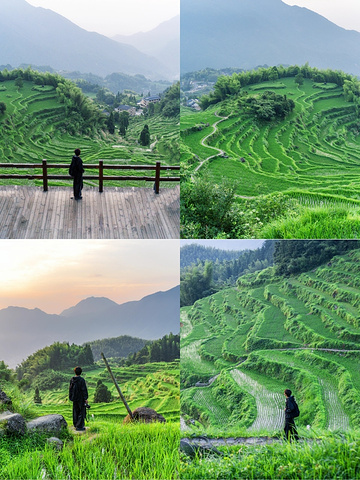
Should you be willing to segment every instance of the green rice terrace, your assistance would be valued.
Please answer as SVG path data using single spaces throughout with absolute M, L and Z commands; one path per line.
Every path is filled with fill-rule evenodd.
M 223 453 L 226 457 L 200 457 L 192 461 L 187 457 L 182 457 L 183 478 L 246 478 L 358 478 L 359 471 L 351 457 L 358 454 L 360 391 L 360 279 L 360 249 L 335 257 L 313 270 L 288 277 L 275 276 L 273 267 L 240 277 L 236 288 L 226 289 L 198 301 L 191 307 L 182 308 L 181 316 L 181 425 L 183 437 L 207 436 Z M 284 422 L 285 388 L 291 389 L 299 405 L 300 416 L 295 420 L 301 439 L 298 445 L 284 445 L 282 438 Z
M 233 238 L 358 238 L 360 230 L 360 122 L 358 105 L 360 92 L 358 80 L 341 72 L 322 71 L 305 67 L 296 67 L 263 69 L 219 78 L 213 93 L 200 98 L 201 112 L 195 112 L 188 108 L 183 108 L 181 118 L 181 153 L 184 177 L 183 224 L 192 224 L 196 236 L 206 237 L 204 221 L 211 227 L 211 219 L 201 220 L 192 214 L 191 205 L 196 203 L 196 193 L 191 197 L 190 191 L 203 181 L 218 185 L 220 189 L 229 182 L 233 184 L 232 209 L 227 212 L 231 226 L 224 225 L 223 217 L 213 222 L 223 223 L 222 232 Z M 272 201 L 274 203 L 272 216 L 263 205 Z M 337 218 L 338 229 L 325 217 L 330 215 Z
M 17 388 L 6 382 L 1 385 L 12 399 L 16 410 L 26 416 L 39 416 L 51 414 L 62 414 L 67 421 L 69 428 L 63 439 L 64 449 L 57 453 L 40 438 L 25 438 L 22 442 L 6 440 L 7 444 L 3 444 L 0 437 L 0 479 L 31 478 L 49 478 L 53 479 L 68 478 L 76 479 L 85 478 L 114 479 L 119 478 L 178 478 L 179 410 L 179 362 L 175 361 L 116 367 L 116 362 L 111 362 L 112 370 L 132 411 L 139 407 L 148 407 L 154 409 L 166 419 L 166 424 L 155 423 L 122 424 L 127 412 L 104 366 L 99 364 L 84 369 L 83 376 L 87 383 L 91 408 L 87 411 L 86 432 L 77 436 L 72 426 L 72 405 L 68 398 L 69 382 L 72 375 L 52 389 L 40 390 L 41 404 L 34 405 L 34 394 L 33 389 L 26 394 L 20 394 Z M 110 391 L 113 399 L 110 403 L 93 403 L 96 385 L 100 379 Z
M 147 118 L 131 117 L 124 137 L 118 134 L 119 126 L 115 123 L 115 134 L 110 134 L 107 127 L 107 118 L 96 103 L 88 98 L 71 82 L 56 75 L 42 74 L 27 70 L 20 72 L 20 81 L 14 72 L 1 72 L 0 93 L 0 135 L 0 163 L 40 164 L 43 159 L 47 159 L 49 164 L 70 163 L 75 148 L 80 148 L 85 169 L 87 164 L 98 164 L 99 159 L 104 160 L 104 165 L 154 165 L 159 160 L 163 165 L 178 165 L 178 119 L 157 114 Z M 107 181 L 104 186 L 149 186 L 149 182 L 128 180 L 120 182 Z M 140 134 L 146 123 L 150 129 L 150 145 L 142 146 L 139 142 Z M 10 168 L 1 170 L 0 174 L 41 174 L 41 170 L 18 170 Z M 1 183 L 11 184 L 40 185 L 40 180 L 17 180 L 1 180 Z M 117 175 L 134 176 L 145 175 L 144 171 L 123 170 Z M 61 180 L 52 180 L 49 185 L 71 185 L 71 181 Z M 68 175 L 66 170 L 52 169 L 50 173 L 57 175 Z M 98 186 L 97 180 L 86 180 L 85 185 Z M 113 170 L 105 170 L 103 175 L 116 175 Z M 86 174 L 97 174 L 97 171 L 87 169 Z M 162 186 L 174 186 L 165 182 Z

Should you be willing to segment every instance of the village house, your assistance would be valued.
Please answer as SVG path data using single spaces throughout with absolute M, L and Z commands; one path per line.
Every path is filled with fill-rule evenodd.
M 135 116 L 136 114 L 136 107 L 127 105 L 119 105 L 118 107 L 114 109 L 116 111 L 114 112 L 119 112 L 126 111 L 130 114 L 128 115 Z
M 147 97 L 146 97 L 142 99 L 138 102 L 138 105 L 142 107 L 146 107 L 151 103 L 156 103 L 160 102 L 161 99 L 159 95 L 155 95 Z

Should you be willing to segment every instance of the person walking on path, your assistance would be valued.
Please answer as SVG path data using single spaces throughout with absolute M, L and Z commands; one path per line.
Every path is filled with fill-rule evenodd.
M 85 431 L 86 406 L 88 403 L 88 393 L 86 384 L 85 380 L 81 376 L 82 371 L 81 367 L 75 367 L 74 370 L 76 376 L 72 377 L 70 382 L 69 391 L 69 398 L 73 403 L 73 424 L 77 431 Z
M 295 399 L 292 395 L 291 390 L 287 389 L 283 392 L 286 398 L 285 417 L 285 422 L 284 431 L 286 440 L 291 442 L 292 438 L 293 439 L 298 442 L 299 438 L 298 433 L 295 425 L 294 418 L 298 417 L 300 413 Z
M 80 157 L 81 152 L 79 148 L 74 151 L 75 155 L 72 157 L 72 161 L 69 170 L 69 175 L 73 177 L 73 184 L 74 196 L 75 200 L 82 200 L 82 194 L 81 194 L 83 186 L 83 173 L 84 171 L 82 159 Z

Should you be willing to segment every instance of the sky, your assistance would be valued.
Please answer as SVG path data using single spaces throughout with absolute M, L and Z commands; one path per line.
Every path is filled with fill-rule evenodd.
M 305 7 L 318 13 L 338 25 L 349 30 L 356 30 L 360 32 L 360 0 L 281 0 L 288 5 L 296 5 L 301 7 Z
M 207 247 L 211 247 L 224 250 L 242 250 L 251 249 L 249 250 L 260 248 L 264 242 L 264 240 L 260 240 L 256 239 L 257 240 L 181 240 L 181 246 L 195 243 Z
M 180 0 L 25 0 L 32 5 L 50 9 L 60 14 L 79 26 L 89 31 L 94 31 L 109 37 L 119 34 L 128 35 L 142 31 L 148 31 L 154 29 L 161 23 L 174 17 L 180 13 Z
M 91 296 L 106 297 L 120 304 L 128 301 L 139 300 L 145 296 L 160 291 L 166 291 L 179 284 L 179 240 L 22 240 L 1 240 L 0 263 L 2 271 L 0 278 L 0 309 L 10 306 L 16 306 L 28 308 L 39 308 L 47 313 L 60 313 L 65 309 L 75 305 L 80 301 Z

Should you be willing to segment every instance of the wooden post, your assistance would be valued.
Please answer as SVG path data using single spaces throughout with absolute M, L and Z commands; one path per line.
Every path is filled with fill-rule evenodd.
M 102 193 L 103 191 L 103 160 L 99 160 L 99 192 Z
M 156 162 L 155 177 L 155 187 L 154 185 L 155 194 L 159 194 L 160 182 L 160 162 Z
M 106 359 L 103 353 L 101 351 L 101 355 L 104 361 L 108 371 L 123 402 L 131 418 L 134 419 L 133 414 L 125 399 L 117 382 Z
M 47 162 L 45 158 L 43 161 L 42 159 L 42 163 L 43 179 L 43 191 L 47 192 L 48 190 L 48 186 L 47 169 Z

